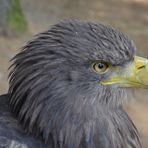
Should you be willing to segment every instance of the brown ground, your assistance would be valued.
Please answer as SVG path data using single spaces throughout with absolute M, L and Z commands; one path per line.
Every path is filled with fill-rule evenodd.
M 148 40 L 147 42 L 148 36 L 148 0 L 61 0 L 63 1 L 57 0 L 22 0 L 22 5 L 29 24 L 30 33 L 20 38 L 8 38 L 0 37 L 0 94 L 7 92 L 8 84 L 7 77 L 8 71 L 7 71 L 9 63 L 8 62 L 10 59 L 26 41 L 30 39 L 32 35 L 47 29 L 51 25 L 62 19 L 73 18 L 83 19 L 88 20 L 92 20 L 98 22 L 103 22 L 111 25 L 117 28 L 126 33 L 134 40 L 136 44 L 138 49 L 138 53 L 143 56 L 148 57 Z M 126 107 L 130 115 L 131 116 L 140 132 L 143 146 L 143 148 L 148 148 L 148 114 L 147 116 L 148 110 L 148 90 L 136 90 L 135 97 Z

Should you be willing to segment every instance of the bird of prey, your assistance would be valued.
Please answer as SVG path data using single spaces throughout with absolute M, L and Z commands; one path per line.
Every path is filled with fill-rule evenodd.
M 3 148 L 87 148 L 141 148 L 140 138 L 137 130 L 130 118 L 123 108 L 123 102 L 129 99 L 129 95 L 133 87 L 140 88 L 148 88 L 148 60 L 136 55 L 136 48 L 133 42 L 125 35 L 119 31 L 109 26 L 94 22 L 75 20 L 66 20 L 52 26 L 49 30 L 39 34 L 26 44 L 22 49 L 12 60 L 12 64 L 10 68 L 9 81 L 9 89 L 8 93 L 0 97 L 0 147 Z

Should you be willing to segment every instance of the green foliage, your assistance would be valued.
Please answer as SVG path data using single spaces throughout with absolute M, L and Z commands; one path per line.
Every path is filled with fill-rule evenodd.
M 10 31 L 18 33 L 22 33 L 27 31 L 28 28 L 27 23 L 27 22 L 21 8 L 20 0 L 12 0 L 12 7 L 9 12 L 8 15 L 8 24 Z

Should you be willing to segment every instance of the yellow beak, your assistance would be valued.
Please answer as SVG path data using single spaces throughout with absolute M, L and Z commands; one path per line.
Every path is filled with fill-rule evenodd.
M 135 56 L 134 60 L 131 64 L 127 65 L 128 66 L 124 69 L 120 67 L 120 68 L 118 67 L 117 69 L 117 67 L 112 69 L 114 72 L 114 74 L 107 80 L 102 81 L 101 84 L 104 85 L 120 84 L 121 86 L 128 87 L 135 87 L 148 88 L 148 59 L 143 58 L 141 57 Z

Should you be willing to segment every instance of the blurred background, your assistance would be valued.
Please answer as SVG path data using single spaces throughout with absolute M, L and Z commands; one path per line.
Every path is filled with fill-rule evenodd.
M 13 57 L 26 42 L 32 38 L 32 36 L 47 29 L 52 25 L 63 19 L 76 19 L 89 20 L 106 24 L 109 24 L 127 34 L 133 39 L 137 47 L 138 52 L 141 56 L 148 57 L 148 0 L 41 0 L 0 0 L 0 94 L 6 93 L 8 89 L 8 82 L 7 78 L 8 74 L 8 68 L 10 64 L 9 60 Z M 148 90 L 136 90 L 133 98 L 127 103 L 125 107 L 138 129 L 141 137 L 143 148 L 148 148 Z

